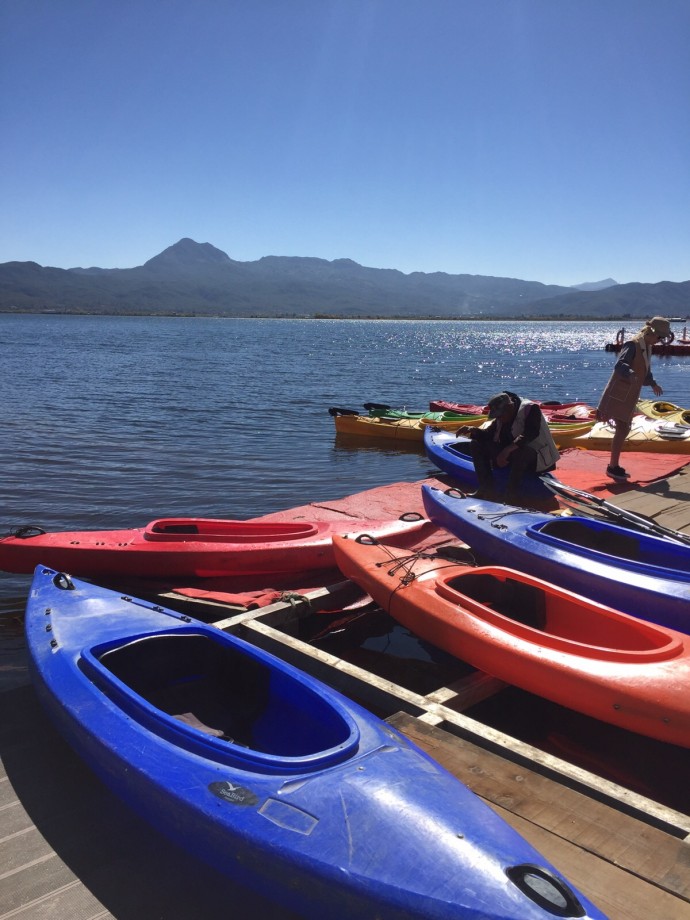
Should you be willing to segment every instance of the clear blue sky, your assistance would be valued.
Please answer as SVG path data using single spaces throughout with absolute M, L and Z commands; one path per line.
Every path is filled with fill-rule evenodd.
M 372 267 L 506 276 L 566 285 L 612 277 L 622 283 L 690 280 L 690 2 L 686 0 L 0 0 L 0 261 L 31 260 L 49 266 L 133 267 L 184 237 L 211 243 L 241 262 L 276 255 L 348 258 Z

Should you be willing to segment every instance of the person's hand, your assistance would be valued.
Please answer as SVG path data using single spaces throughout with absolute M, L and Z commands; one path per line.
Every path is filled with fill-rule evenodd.
M 460 427 L 455 431 L 455 436 L 459 438 L 462 437 L 468 437 L 470 430 L 470 426 L 464 425 Z
M 506 467 L 510 461 L 510 456 L 515 449 L 513 445 L 506 447 L 496 456 L 496 465 L 500 468 Z
M 652 389 L 655 396 L 660 397 L 663 393 L 663 388 L 656 383 L 652 385 Z

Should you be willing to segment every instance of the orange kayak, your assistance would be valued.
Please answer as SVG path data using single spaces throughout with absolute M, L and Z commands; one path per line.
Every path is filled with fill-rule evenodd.
M 418 553 L 411 556 L 363 535 L 333 538 L 336 561 L 343 574 L 357 584 L 396 620 L 420 637 L 485 672 L 546 699 L 614 725 L 673 744 L 690 748 L 690 641 L 687 635 L 628 615 L 517 571 L 495 566 L 473 568 L 444 560 L 440 554 Z

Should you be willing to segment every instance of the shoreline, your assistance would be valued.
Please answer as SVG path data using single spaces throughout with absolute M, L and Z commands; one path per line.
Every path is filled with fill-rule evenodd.
M 540 315 L 536 314 L 507 316 L 488 316 L 484 314 L 470 314 L 455 316 L 425 315 L 399 316 L 377 315 L 351 315 L 331 313 L 235 314 L 222 312 L 138 311 L 112 311 L 56 309 L 57 308 L 36 309 L 0 308 L 0 315 L 43 316 L 58 316 L 126 318 L 139 317 L 154 318 L 280 320 L 352 321 L 429 322 L 483 322 L 490 323 L 533 322 L 568 323 L 573 322 L 600 323 L 623 322 L 644 322 L 647 314 L 602 316 L 584 315 Z M 673 317 L 670 322 L 683 323 L 689 321 L 685 318 Z

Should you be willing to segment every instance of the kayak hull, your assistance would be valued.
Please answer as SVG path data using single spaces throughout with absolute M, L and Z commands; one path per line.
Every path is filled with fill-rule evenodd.
M 42 701 L 68 740 L 114 791 L 149 822 L 217 869 L 310 918 L 372 916 L 393 920 L 400 918 L 535 920 L 552 916 L 511 880 L 512 867 L 535 863 L 559 886 L 566 884 L 522 838 L 459 782 L 389 726 L 324 685 L 261 650 L 205 624 L 40 567 L 35 574 L 26 613 L 26 633 L 33 678 Z M 575 893 L 567 895 L 583 905 L 582 915 L 574 910 L 566 916 L 604 917 Z
M 481 670 L 532 693 L 610 724 L 676 745 L 690 747 L 690 700 L 686 692 L 690 681 L 690 638 L 676 631 L 652 625 L 532 577 L 506 568 L 453 565 L 424 553 L 404 561 L 399 550 L 359 538 L 336 538 L 334 545 L 339 568 L 403 625 L 425 640 Z
M 479 558 L 521 571 L 636 617 L 690 635 L 690 547 L 592 518 L 574 516 L 560 517 L 514 508 L 503 504 L 466 498 L 423 484 L 422 496 L 425 509 L 431 520 L 467 543 Z
M 690 426 L 639 415 L 632 418 L 631 428 L 622 445 L 622 451 L 637 451 L 661 453 L 690 454 Z M 571 440 L 568 446 L 599 451 L 610 451 L 615 428 L 611 424 L 604 422 L 597 422 L 589 431 Z
M 535 401 L 540 407 L 544 415 L 551 421 L 559 421 L 570 422 L 590 420 L 594 421 L 596 417 L 596 408 L 583 403 L 563 403 Z M 471 404 L 462 404 L 438 400 L 429 402 L 430 411 L 444 411 L 465 412 L 480 416 L 488 407 Z
M 206 578 L 236 575 L 301 572 L 334 567 L 332 536 L 362 529 L 364 522 L 355 519 L 326 522 L 271 522 L 180 518 L 153 521 L 144 528 L 119 531 L 90 531 L 41 533 L 25 536 L 10 536 L 0 539 L 0 570 L 29 575 L 40 563 L 81 576 L 114 578 L 131 577 L 157 579 Z M 418 515 L 409 515 L 415 520 L 366 521 L 366 528 L 405 547 L 423 536 L 430 525 Z
M 449 431 L 454 431 L 463 425 L 479 425 L 487 419 L 485 417 L 471 418 L 460 420 L 427 422 L 423 419 L 397 418 L 392 417 L 388 418 L 372 416 L 345 414 L 347 415 L 334 415 L 334 420 L 336 433 L 370 438 L 399 440 L 422 444 L 424 431 L 429 423 Z
M 439 420 L 420 418 L 381 417 L 349 414 L 338 414 L 332 409 L 336 432 L 340 434 L 355 435 L 369 438 L 403 440 L 423 444 L 425 430 L 431 427 L 452 433 L 462 426 L 479 427 L 488 421 L 485 415 L 469 416 L 448 420 Z M 593 424 L 591 421 L 559 422 L 550 423 L 550 429 L 557 443 L 568 445 L 579 436 L 589 431 Z

